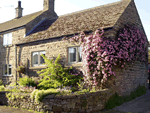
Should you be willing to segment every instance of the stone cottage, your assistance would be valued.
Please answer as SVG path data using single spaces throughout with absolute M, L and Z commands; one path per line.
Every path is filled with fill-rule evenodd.
M 80 69 L 82 63 L 81 60 L 81 46 L 77 43 L 72 44 L 72 43 L 62 41 L 62 38 L 66 36 L 72 36 L 81 32 L 81 31 L 90 32 L 94 31 L 99 28 L 103 27 L 105 31 L 104 35 L 108 37 L 115 38 L 118 30 L 122 28 L 127 24 L 131 24 L 136 26 L 145 33 L 138 13 L 135 5 L 134 0 L 122 0 L 118 2 L 113 3 L 88 9 L 72 13 L 66 15 L 58 16 L 57 15 L 54 10 L 54 0 L 44 0 L 43 10 L 29 15 L 22 16 L 22 9 L 20 0 L 16 9 L 16 18 L 1 24 L 0 25 L 0 77 L 5 84 L 12 82 L 16 82 L 19 78 L 25 75 L 30 76 L 38 76 L 37 71 L 47 67 L 43 65 L 44 61 L 40 54 L 44 54 L 48 59 L 56 58 L 60 54 L 62 59 L 61 60 L 62 65 L 67 66 L 73 66 Z M 145 63 L 136 61 L 133 65 L 128 63 L 124 69 L 116 69 L 116 76 L 115 83 L 116 91 L 120 94 L 127 94 L 131 91 L 135 89 L 139 84 L 147 84 L 148 72 L 147 74 L 148 65 Z M 16 69 L 21 61 L 26 67 L 25 73 L 23 74 L 17 73 Z

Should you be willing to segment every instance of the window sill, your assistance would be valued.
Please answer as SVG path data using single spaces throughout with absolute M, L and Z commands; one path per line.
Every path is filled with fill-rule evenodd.
M 2 45 L 6 48 L 7 47 L 12 47 L 14 45 L 12 44 L 8 45 Z
M 14 75 L 2 75 L 5 77 L 12 77 Z
M 45 65 L 41 65 L 43 66 L 36 66 L 28 68 L 30 69 L 38 69 L 36 70 L 40 69 L 44 69 L 48 66 Z
M 82 62 L 79 62 L 75 63 L 69 63 L 64 66 L 67 67 L 71 67 L 69 66 L 78 67 L 82 66 Z

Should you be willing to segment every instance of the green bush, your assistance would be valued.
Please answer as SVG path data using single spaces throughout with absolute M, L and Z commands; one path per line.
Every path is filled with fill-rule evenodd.
M 55 61 L 54 62 L 52 58 L 52 60 L 48 60 L 44 55 L 41 55 L 45 61 L 46 65 L 47 63 L 47 68 L 42 70 L 38 72 L 41 75 L 39 76 L 43 76 L 43 79 L 41 79 L 38 86 L 41 88 L 39 89 L 46 89 L 53 88 L 57 88 L 57 87 L 62 85 L 65 86 L 75 85 L 78 81 L 79 83 L 79 80 L 84 79 L 79 75 L 74 75 L 69 73 L 74 69 L 72 67 L 68 68 L 66 68 L 62 67 L 62 65 L 58 63 L 60 59 L 60 55 L 59 54 Z
M 5 87 L 4 86 L 0 86 L 0 91 L 5 91 Z
M 111 109 L 117 106 L 119 106 L 125 102 L 131 101 L 131 100 L 135 99 L 135 98 L 143 95 L 146 94 L 147 88 L 144 87 L 146 86 L 138 86 L 136 90 L 131 92 L 129 96 L 119 96 L 116 92 L 115 95 L 111 96 L 107 102 L 105 104 L 105 109 Z
M 35 87 L 37 85 L 33 82 L 35 81 L 31 79 L 33 78 L 25 77 L 24 78 L 20 78 L 18 82 L 21 86 L 30 86 Z
M 1 79 L 0 82 L 0 86 L 4 84 L 3 83 Z
M 35 102 L 39 103 L 44 97 L 50 94 L 58 94 L 59 92 L 55 89 L 49 89 L 47 90 L 35 90 L 31 93 L 30 98 L 33 100 L 35 100 Z

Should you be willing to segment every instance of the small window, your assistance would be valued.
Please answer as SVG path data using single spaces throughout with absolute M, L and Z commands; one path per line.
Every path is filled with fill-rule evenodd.
M 9 64 L 4 65 L 4 69 L 3 67 L 4 71 L 4 76 L 11 76 L 12 74 L 12 66 Z
M 12 33 L 6 33 L 8 34 L 4 34 L 3 37 L 3 44 L 4 46 L 9 45 L 13 44 L 12 43 Z
M 82 61 L 82 57 L 81 54 L 82 48 L 80 47 L 69 47 L 68 50 L 68 59 L 69 63 L 76 62 L 81 62 Z
M 38 52 L 33 52 L 32 55 L 32 66 L 39 66 L 44 64 L 45 62 L 42 56 L 41 57 L 42 53 L 45 57 L 45 51 L 42 51 Z

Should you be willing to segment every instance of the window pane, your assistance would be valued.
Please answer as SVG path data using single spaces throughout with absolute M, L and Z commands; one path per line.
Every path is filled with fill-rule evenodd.
M 34 52 L 33 55 L 33 64 L 38 64 L 38 52 Z
M 7 66 L 6 64 L 4 68 L 5 74 L 6 76 L 7 74 Z
M 79 55 L 78 59 L 79 57 L 78 61 L 81 62 L 82 60 L 81 51 L 82 53 L 82 48 L 80 47 L 78 47 L 78 55 Z
M 12 44 L 12 33 L 9 33 L 8 36 L 8 45 Z
M 75 62 L 76 60 L 76 48 L 69 48 L 69 53 L 70 59 L 69 57 L 70 62 Z
M 13 74 L 10 72 L 12 72 L 12 68 L 10 64 L 9 67 L 9 75 Z
M 3 45 L 7 45 L 7 34 L 4 34 L 3 37 Z
M 40 56 L 40 65 L 41 64 L 45 63 L 45 62 L 42 56 Z M 43 54 L 45 57 L 45 51 L 43 51 L 39 53 L 41 54 L 39 55 Z

